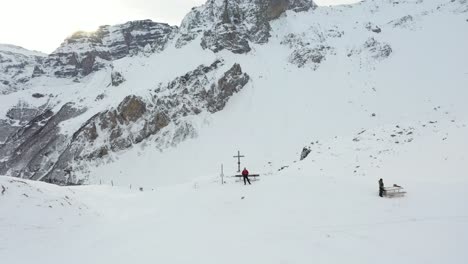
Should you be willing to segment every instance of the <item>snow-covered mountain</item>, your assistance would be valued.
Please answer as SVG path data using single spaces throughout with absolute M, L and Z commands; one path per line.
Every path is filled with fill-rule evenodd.
M 5 94 L 13 92 L 19 89 L 32 78 L 34 69 L 38 65 L 40 65 L 47 55 L 39 52 L 31 51 L 24 49 L 24 48 L 12 45 L 0 44 L 0 94 Z
M 468 237 L 466 155 L 468 127 L 448 120 L 434 124 L 424 123 L 410 130 L 402 125 L 368 130 L 353 138 L 341 138 L 315 143 L 307 158 L 280 171 L 261 175 L 260 180 L 247 187 L 226 174 L 224 186 L 218 176 L 201 177 L 179 185 L 153 188 L 140 185 L 135 178 L 132 186 L 101 185 L 65 187 L 10 177 L 0 177 L 0 207 L 5 213 L 0 216 L 0 256 L 5 263 L 116 263 L 210 263 L 374 263 L 377 258 L 383 264 L 446 263 L 462 264 L 466 262 Z M 377 177 L 383 177 L 385 185 L 400 184 L 408 192 L 405 197 L 389 199 L 377 197 Z M 442 118 L 445 114 L 437 112 L 434 117 Z
M 2 75 L 0 119 L 0 174 L 61 184 L 76 184 L 114 181 L 123 184 L 139 181 L 150 185 L 179 182 L 202 175 L 218 175 L 221 162 L 231 171 L 235 171 L 231 156 L 239 149 L 247 153 L 249 164 L 263 171 L 274 171 L 300 159 L 302 149 L 313 149 L 311 142 L 332 140 L 337 137 L 355 136 L 358 132 L 405 124 L 407 130 L 387 133 L 410 133 L 410 129 L 429 120 L 436 122 L 434 111 L 448 113 L 446 118 L 461 122 L 466 118 L 466 85 L 467 4 L 466 0 L 404 1 L 373 0 L 347 6 L 319 7 L 309 0 L 280 0 L 232 1 L 211 0 L 189 12 L 179 28 L 147 20 L 102 27 L 93 33 L 78 32 L 67 38 L 57 50 L 48 56 L 2 45 L 1 62 Z
M 314 263 L 465 263 L 468 256 L 468 204 L 468 153 L 468 0 L 368 0 L 352 5 L 324 7 L 307 0 L 209 0 L 202 6 L 193 8 L 178 27 L 146 20 L 101 27 L 95 32 L 78 32 L 67 38 L 54 53 L 47 55 L 8 45 L 0 45 L 0 210 L 0 260 L 4 263 Z M 404 197 L 392 199 L 378 197 L 378 178 L 383 178 L 386 186 L 401 185 L 407 193 Z M 240 164 L 261 177 L 250 186 L 245 186 L 237 177 L 237 150 L 244 156 Z

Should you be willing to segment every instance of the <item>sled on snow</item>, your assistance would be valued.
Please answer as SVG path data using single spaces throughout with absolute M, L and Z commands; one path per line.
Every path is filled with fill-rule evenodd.
M 389 187 L 384 187 L 384 190 L 383 195 L 390 198 L 395 197 L 401 197 L 405 195 L 406 193 L 403 188 L 404 187 L 399 186 L 395 184 L 393 186 Z

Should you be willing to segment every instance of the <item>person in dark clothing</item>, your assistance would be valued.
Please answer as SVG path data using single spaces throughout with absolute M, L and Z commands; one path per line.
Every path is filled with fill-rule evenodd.
M 251 183 L 248 177 L 249 173 L 249 172 L 245 167 L 242 172 L 243 180 L 244 180 L 244 184 L 245 186 L 248 181 L 249 185 L 251 185 Z
M 385 193 L 383 179 L 381 179 L 377 182 L 379 182 L 379 196 L 382 197 L 383 197 L 384 191 Z

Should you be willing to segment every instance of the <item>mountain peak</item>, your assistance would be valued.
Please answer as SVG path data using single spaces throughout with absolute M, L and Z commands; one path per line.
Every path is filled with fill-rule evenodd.
M 163 50 L 170 39 L 172 39 L 177 29 L 177 27 L 162 23 L 154 22 L 151 20 L 137 20 L 111 26 L 107 25 L 99 27 L 97 31 L 91 32 L 78 31 L 73 34 L 63 42 L 59 48 L 52 53 L 46 61 L 44 67 L 52 69 L 55 76 L 64 77 L 84 76 L 105 66 L 107 62 L 134 55 L 143 52 L 149 53 Z
M 0 43 L 0 52 L 6 53 L 6 52 L 24 55 L 27 56 L 34 56 L 45 57 L 48 55 L 46 54 L 38 51 L 30 50 L 26 49 L 20 46 L 9 44 L 4 44 Z
M 181 35 L 177 45 L 182 46 L 187 42 L 196 38 L 203 31 L 203 35 L 201 44 L 204 49 L 209 49 L 216 52 L 226 49 L 236 53 L 246 53 L 251 50 L 249 42 L 257 43 L 261 44 L 267 42 L 270 36 L 270 21 L 277 18 L 287 11 L 292 10 L 296 12 L 305 11 L 315 8 L 316 4 L 310 0 L 242 0 L 238 1 L 226 0 L 209 0 L 203 5 L 193 9 L 183 20 L 181 26 Z

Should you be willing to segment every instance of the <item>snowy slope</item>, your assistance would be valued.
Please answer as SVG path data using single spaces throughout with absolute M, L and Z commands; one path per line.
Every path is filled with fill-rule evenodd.
M 319 8 L 310 13 L 293 13 L 273 23 L 273 37 L 268 44 L 254 46 L 250 55 L 237 56 L 225 51 L 218 54 L 227 61 L 238 62 L 251 77 L 248 87 L 232 98 L 225 110 L 214 115 L 199 115 L 193 119 L 199 136 L 161 153 L 158 147 L 160 143 L 149 143 L 111 158 L 119 161 L 101 166 L 91 172 L 90 180 L 95 183 L 99 181 L 108 182 L 112 179 L 119 184 L 125 185 L 134 182 L 144 182 L 150 186 L 181 182 L 198 176 L 219 174 L 219 167 L 223 163 L 230 174 L 237 169 L 233 156 L 239 149 L 248 156 L 245 165 L 261 172 L 268 172 L 271 165 L 273 171 L 299 159 L 301 148 L 315 141 L 330 141 L 337 137 L 353 137 L 362 130 L 375 130 L 381 127 L 404 124 L 408 127 L 419 127 L 421 123 L 440 120 L 455 120 L 461 124 L 467 120 L 466 98 L 467 66 L 463 57 L 468 57 L 465 47 L 468 43 L 463 15 L 456 15 L 449 7 L 435 13 L 436 5 L 428 2 L 407 4 L 399 6 L 374 1 L 353 6 Z M 292 33 L 305 36 L 305 40 L 312 44 L 316 35 L 325 36 L 322 42 L 333 49 L 317 67 L 310 64 L 300 68 L 291 63 L 285 63 L 293 52 L 289 45 L 281 44 Z M 375 52 L 362 47 L 371 37 L 383 43 L 388 43 L 393 51 L 388 58 L 373 59 Z M 417 28 L 395 27 L 391 22 L 406 14 L 410 9 L 417 22 L 410 22 Z M 366 27 L 370 20 L 382 29 L 380 34 L 369 31 Z M 340 37 L 331 37 L 324 35 L 331 30 L 345 33 Z M 364 17 L 363 22 L 349 23 L 357 17 Z M 379 12 L 368 12 L 379 6 Z M 354 50 L 359 50 L 358 54 L 348 55 Z M 452 30 L 445 30 L 448 24 Z
M 46 56 L 46 54 L 36 51 L 27 50 L 27 49 L 17 46 L 9 44 L 0 44 L 0 49 L 1 51 L 6 53 L 7 52 L 19 54 L 27 56 L 33 56 L 42 57 Z
M 225 164 L 230 174 L 236 169 L 232 156 L 238 149 L 247 154 L 248 166 L 260 171 L 271 164 L 275 170 L 299 158 L 300 150 L 312 141 L 330 140 L 336 136 L 348 137 L 363 130 L 404 122 L 410 126 L 430 120 L 433 109 L 439 107 L 453 118 L 466 121 L 466 64 L 463 58 L 468 56 L 465 48 L 468 43 L 466 33 L 466 1 L 395 1 L 366 1 L 354 5 L 316 8 L 301 12 L 287 11 L 278 18 L 265 22 L 262 13 L 247 12 L 238 37 L 245 37 L 252 22 L 270 25 L 268 40 L 252 40 L 247 47 L 251 50 L 244 54 L 230 53 L 232 43 L 207 35 L 202 36 L 197 30 L 218 31 L 210 25 L 223 17 L 222 4 L 210 2 L 187 15 L 178 33 L 168 39 L 163 36 L 165 48 L 156 52 L 143 52 L 110 61 L 103 62 L 106 53 L 86 42 L 107 34 L 105 28 L 90 36 L 77 34 L 62 45 L 57 54 L 51 55 L 48 60 L 71 60 L 56 69 L 60 76 L 72 68 L 79 72 L 92 60 L 98 69 L 83 77 L 63 78 L 47 74 L 39 75 L 26 84 L 28 89 L 0 97 L 0 114 L 7 124 L 0 138 L 5 144 L 0 157 L 5 163 L 1 167 L 2 174 L 43 180 L 52 179 L 58 183 L 97 182 L 114 182 L 125 185 L 138 181 L 153 186 L 183 182 L 194 177 L 218 174 L 220 165 Z M 192 110 L 175 99 L 167 104 L 173 107 L 165 113 L 185 117 L 169 118 L 169 123 L 158 132 L 147 134 L 142 142 L 134 142 L 125 131 L 134 131 L 146 121 L 139 120 L 114 132 L 99 128 L 96 140 L 92 134 L 83 142 L 74 140 L 74 136 L 96 116 L 118 108 L 130 96 L 137 95 L 145 105 L 159 105 L 157 99 L 169 95 L 159 88 L 181 80 L 201 65 L 208 66 L 218 60 L 224 61 L 222 67 L 205 76 L 198 76 L 201 82 L 214 83 L 231 67 L 237 63 L 249 77 L 249 82 L 230 98 L 225 107 L 215 114 L 198 105 Z M 34 113 L 50 110 L 61 117 L 58 125 L 45 119 L 36 124 L 40 127 L 44 122 L 58 132 L 39 136 L 43 146 L 29 154 L 21 145 L 34 145 L 34 137 L 27 138 L 11 133 L 32 119 L 26 118 L 12 119 L 11 108 L 29 108 Z M 149 25 L 147 37 L 153 38 L 153 27 L 170 27 L 142 20 L 134 25 Z M 84 148 L 91 155 L 69 154 L 71 149 Z M 144 38 L 131 44 L 140 50 L 148 39 Z M 113 144 L 114 133 L 120 135 L 119 143 L 131 140 L 131 144 Z M 67 43 L 73 46 L 85 45 L 88 49 L 77 49 L 73 54 Z M 196 91 L 197 78 L 193 78 L 187 89 Z M 111 27 L 125 32 L 132 23 Z M 120 75 L 124 81 L 114 85 L 116 75 Z M 202 49 L 209 41 L 219 46 Z M 63 171 L 72 167 L 73 174 L 68 177 Z M 191 93 L 193 103 L 200 96 Z M 119 37 L 115 45 L 123 45 Z M 214 17 L 209 17 L 209 12 L 215 12 Z M 189 34 L 193 40 L 187 40 Z
M 366 139 L 365 133 L 360 135 L 368 148 L 356 150 L 351 138 L 325 142 L 306 159 L 280 172 L 264 175 L 251 186 L 244 186 L 232 178 L 225 178 L 226 183 L 221 186 L 219 177 L 203 177 L 184 184 L 140 191 L 138 185 L 123 187 L 98 186 L 76 187 L 58 187 L 30 181 L 18 182 L 15 178 L 1 177 L 0 185 L 7 188 L 1 197 L 0 205 L 9 211 L 0 217 L 0 255 L 7 263 L 60 263 L 64 261 L 71 263 L 152 263 L 156 262 L 173 263 L 374 263 L 376 258 L 381 263 L 463 263 L 468 256 L 464 246 L 468 241 L 468 220 L 466 198 L 467 172 L 466 153 L 462 150 L 468 147 L 467 128 L 450 122 L 437 132 L 433 133 L 434 127 L 416 128 L 419 140 L 400 146 L 399 150 L 379 155 L 379 168 L 366 167 L 376 145 L 373 138 Z M 387 185 L 395 183 L 403 185 L 408 193 L 404 198 L 378 198 L 377 193 L 377 177 L 383 177 Z M 385 134 L 386 129 L 382 128 L 367 133 Z M 348 173 L 357 165 L 362 165 L 357 174 Z M 375 177 L 365 176 L 360 172 L 370 173 Z M 446 140 L 440 138 L 446 134 L 451 136 Z M 392 146 L 394 142 L 386 142 L 385 146 Z
M 175 106 L 166 112 L 178 116 L 159 131 L 127 148 L 109 152 L 98 159 L 74 159 L 72 178 L 91 185 L 63 187 L 16 178 L 0 177 L 0 207 L 4 213 L 0 215 L 0 259 L 6 263 L 322 263 L 465 263 L 468 255 L 465 249 L 468 239 L 467 175 L 468 121 L 468 69 L 467 0 L 383 1 L 375 0 L 346 6 L 318 7 L 305 12 L 288 11 L 270 22 L 269 40 L 265 43 L 255 38 L 248 41 L 249 52 L 239 54 L 231 52 L 232 46 L 217 51 L 224 43 L 211 34 L 205 37 L 197 29 L 224 32 L 201 17 L 198 28 L 184 28 L 169 39 L 163 50 L 144 52 L 104 62 L 105 66 L 86 75 L 62 78 L 46 73 L 33 78 L 20 90 L 0 96 L 0 119 L 7 120 L 6 138 L 0 137 L 0 149 L 18 129 L 30 127 L 41 136 L 45 129 L 59 132 L 44 135 L 48 141 L 27 143 L 21 150 L 30 151 L 50 141 L 28 165 L 20 158 L 14 165 L 40 170 L 57 161 L 61 148 L 69 149 L 84 125 L 95 116 L 114 111 L 131 95 L 137 96 L 152 109 L 161 107 L 153 98 L 164 98 Z M 231 96 L 222 98 L 228 101 L 221 111 L 210 112 L 199 95 L 217 86 L 226 72 L 236 64 L 249 76 L 248 83 Z M 238 168 L 234 156 L 238 149 L 246 156 L 241 163 L 253 173 L 261 173 L 260 180 L 247 187 L 232 177 Z M 404 198 L 379 198 L 377 180 L 382 177 L 386 185 L 399 184 L 408 192 Z M 55 127 L 52 117 L 30 123 L 37 112 L 49 109 L 56 115 L 71 101 L 74 111 Z M 97 138 L 84 151 L 92 152 L 110 144 L 109 131 L 96 129 Z M 243 20 L 238 40 L 241 45 L 251 21 L 265 25 L 257 16 Z M 140 132 L 142 119 L 121 128 L 129 137 Z M 178 100 L 200 107 L 201 111 L 186 111 Z M 211 6 L 209 10 L 223 18 L 222 5 Z M 220 185 L 220 165 L 224 166 L 226 184 Z M 126 80 L 114 86 L 117 72 Z M 141 104 L 136 103 L 129 113 L 137 114 Z M 299 160 L 304 148 L 311 151 L 305 159 Z M 215 45 L 202 49 L 203 38 Z M 0 164 L 11 157 L 0 152 Z M 196 8 L 184 21 L 197 18 L 196 13 Z M 81 58 L 94 58 L 92 54 L 77 54 Z M 218 68 L 206 67 L 220 60 Z M 75 56 L 65 53 L 57 57 L 66 58 Z M 145 118 L 156 112 L 144 112 Z

